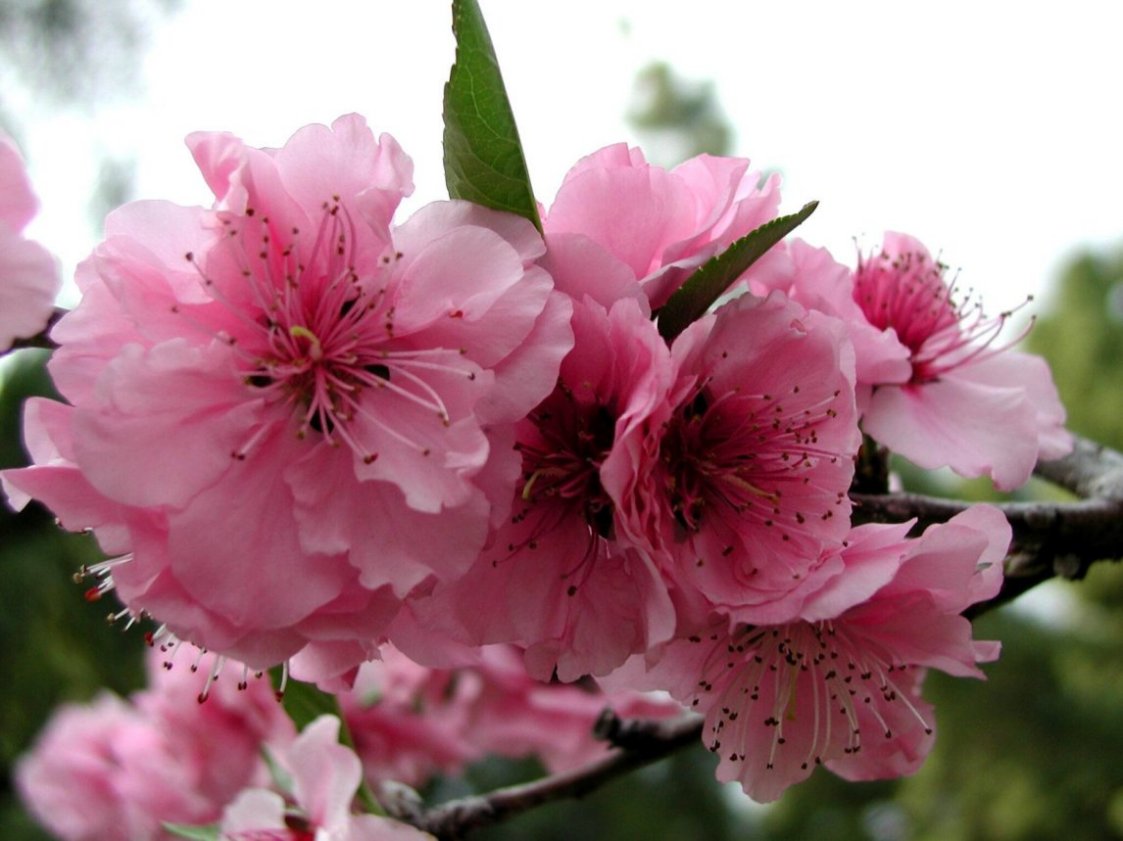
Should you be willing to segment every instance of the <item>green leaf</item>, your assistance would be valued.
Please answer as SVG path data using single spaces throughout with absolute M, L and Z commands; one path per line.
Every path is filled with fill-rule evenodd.
M 320 716 L 326 714 L 341 717 L 339 705 L 334 696 L 321 690 L 315 684 L 289 679 L 286 683 L 281 698 L 283 709 L 301 732 L 307 725 Z M 270 672 L 274 687 L 280 692 L 282 667 L 275 667 Z
M 219 841 L 219 825 L 197 826 L 164 822 L 163 827 L 166 831 L 176 836 L 194 841 Z
M 444 163 L 447 188 L 451 198 L 468 200 L 490 208 L 514 213 L 528 219 L 541 231 L 542 227 L 516 125 L 487 28 L 476 0 L 452 0 L 453 30 L 457 43 L 456 56 L 444 94 Z
M 691 275 L 658 312 L 658 330 L 667 341 L 671 341 L 691 323 L 704 314 L 735 280 L 772 247 L 807 219 L 817 207 L 817 201 L 806 204 L 798 213 L 773 219 L 731 244 L 728 249 L 708 260 Z

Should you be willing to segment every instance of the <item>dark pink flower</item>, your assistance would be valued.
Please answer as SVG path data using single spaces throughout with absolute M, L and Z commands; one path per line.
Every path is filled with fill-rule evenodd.
M 37 243 L 23 238 L 21 234 L 38 209 L 38 202 L 31 188 L 23 160 L 10 138 L 0 135 L 0 352 L 9 348 L 15 339 L 32 336 L 44 327 L 51 313 L 60 282 L 57 265 L 52 255 Z
M 547 395 L 571 341 L 569 306 L 535 262 L 545 248 L 527 221 L 464 203 L 429 204 L 396 229 L 389 226 L 396 205 L 410 189 L 411 164 L 391 137 L 376 138 L 354 114 L 327 126 L 306 126 L 280 150 L 251 149 L 229 135 L 193 135 L 189 143 L 217 200 L 213 211 L 154 202 L 128 204 L 107 219 L 107 239 L 78 271 L 85 298 L 52 334 L 61 343 L 50 370 L 71 406 L 33 411 L 29 421 L 50 415 L 50 428 L 29 432 L 44 460 L 3 477 L 11 495 L 38 495 L 70 528 L 94 527 L 110 552 L 127 554 L 129 561 L 112 566 L 111 579 L 128 607 L 158 617 L 173 633 L 262 668 L 313 645 L 340 670 L 370 656 L 403 597 L 431 578 L 453 578 L 472 562 L 489 530 L 508 510 L 519 457 L 510 447 L 514 424 Z
M 555 672 L 563 682 L 609 671 L 630 655 L 670 636 L 674 619 L 665 585 L 649 555 L 617 540 L 616 507 L 619 501 L 605 480 L 632 440 L 656 434 L 669 412 L 667 397 L 674 378 L 669 351 L 639 302 L 625 297 L 607 311 L 590 300 L 574 306 L 575 349 L 564 360 L 555 390 L 518 426 L 517 449 L 522 457 L 522 475 L 508 519 L 495 531 L 472 569 L 457 581 L 439 585 L 432 596 L 414 605 L 423 622 L 473 644 L 510 642 L 525 647 L 530 674 L 546 680 Z M 426 653 L 407 649 L 424 662 L 440 662 L 440 652 Z
M 849 526 L 850 503 L 847 495 L 859 442 L 853 393 L 853 352 L 840 322 L 805 310 L 776 292 L 767 299 L 744 295 L 686 329 L 672 349 L 678 367 L 672 412 L 664 418 L 654 446 L 636 447 L 607 485 L 617 488 L 622 529 L 633 543 L 647 546 L 663 560 L 679 587 L 696 587 L 710 604 L 741 622 L 777 621 L 783 617 L 783 603 L 827 548 L 840 544 Z
M 1046 364 L 1039 358 L 1013 351 L 997 340 L 1010 312 L 989 319 L 969 297 L 957 302 L 956 289 L 944 279 L 944 266 L 933 259 L 920 241 L 900 233 L 886 233 L 881 251 L 860 262 L 854 281 L 854 298 L 871 325 L 893 333 L 909 351 L 911 373 L 905 382 L 878 382 L 863 416 L 863 429 L 883 444 L 925 468 L 948 467 L 966 477 L 989 475 L 1000 489 L 1013 489 L 1027 480 L 1037 460 L 1057 458 L 1069 452 L 1073 442 L 1064 427 L 1065 414 Z
M 667 645 L 649 680 L 669 685 L 673 695 L 706 715 L 706 745 L 720 757 L 719 780 L 739 780 L 748 795 L 759 801 L 775 800 L 787 786 L 806 778 L 820 763 L 850 780 L 898 776 L 915 771 L 931 747 L 934 722 L 931 709 L 918 695 L 924 668 L 936 668 L 956 676 L 983 677 L 976 664 L 997 658 L 998 643 L 972 641 L 970 622 L 959 614 L 970 604 L 995 595 L 1002 582 L 1002 560 L 1010 539 L 1010 528 L 999 510 L 979 505 L 911 541 L 904 536 L 910 524 L 855 527 L 834 574 L 822 577 L 803 605 L 801 620 L 772 625 L 733 625 L 720 615 Z

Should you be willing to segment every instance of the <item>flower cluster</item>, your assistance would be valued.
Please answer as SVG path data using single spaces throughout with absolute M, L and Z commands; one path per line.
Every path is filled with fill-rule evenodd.
M 528 676 L 517 651 L 506 647 L 482 648 L 475 665 L 440 671 L 418 666 L 390 647 L 360 669 L 353 688 L 338 696 L 343 719 L 355 750 L 338 744 L 339 719 L 324 717 L 299 734 L 276 700 L 270 680 L 229 659 L 212 657 L 183 644 L 153 648 L 148 659 L 150 687 L 125 699 L 105 692 L 86 705 L 71 704 L 58 709 L 34 748 L 17 766 L 16 784 L 33 814 L 62 841 L 168 841 L 177 836 L 164 825 L 221 823 L 224 839 L 291 838 L 265 832 L 299 827 L 312 834 L 322 829 L 339 839 L 430 837 L 403 825 L 352 813 L 351 803 L 363 777 L 374 790 L 390 780 L 421 787 L 439 773 L 455 773 L 485 756 L 536 757 L 551 771 L 569 770 L 604 754 L 609 748 L 593 738 L 593 724 L 607 707 L 620 716 L 671 717 L 682 709 L 671 699 L 635 692 L 602 693 L 591 687 L 540 684 Z
M 224 807 L 244 788 L 267 784 L 271 775 L 260 754 L 263 743 L 279 749 L 289 746 L 296 735 L 291 721 L 280 707 L 268 682 L 250 678 L 232 661 L 198 674 L 198 657 L 179 661 L 173 669 L 164 652 L 154 649 L 148 659 L 149 687 L 125 700 L 105 691 L 87 705 L 69 704 L 57 710 L 32 751 L 17 764 L 15 782 L 31 812 L 57 837 L 70 841 L 107 841 L 121 837 L 141 841 L 165 841 L 174 837 L 163 829 L 163 823 L 206 824 L 220 818 Z
M 113 589 L 132 615 L 156 618 L 158 640 L 183 639 L 261 669 L 286 660 L 295 675 L 338 690 L 377 684 L 382 708 L 348 700 L 353 715 L 379 721 L 397 696 L 457 708 L 433 722 L 382 721 L 383 736 L 357 746 L 410 745 L 375 766 L 411 780 L 518 739 L 516 716 L 486 717 L 479 685 L 431 686 L 432 672 L 394 671 L 399 654 L 363 667 L 388 640 L 415 662 L 446 670 L 472 662 L 502 685 L 510 654 L 480 654 L 481 646 L 513 645 L 538 681 L 601 678 L 610 686 L 664 689 L 705 716 L 720 775 L 766 801 L 822 763 L 848 778 L 891 776 L 914 770 L 930 746 L 934 721 L 918 690 L 926 667 L 973 676 L 998 646 L 973 641 L 963 608 L 996 594 L 1011 530 L 1000 513 L 982 506 L 912 538 L 909 524 L 852 526 L 850 491 L 863 434 L 925 467 L 942 466 L 1010 488 L 1024 482 L 1037 459 L 1061 456 L 1072 445 L 1047 367 L 998 340 L 1007 315 L 989 318 L 959 295 L 921 243 L 895 233 L 853 270 L 799 240 L 781 242 L 736 280 L 726 301 L 667 341 L 659 332 L 659 314 L 708 260 L 778 216 L 779 188 L 740 159 L 699 156 L 668 172 L 622 144 L 597 151 L 571 169 L 538 232 L 528 220 L 459 201 L 435 202 L 395 224 L 394 210 L 411 188 L 412 164 L 396 143 L 353 116 L 299 130 L 282 149 L 255 149 L 226 134 L 193 134 L 188 143 L 216 200 L 209 209 L 146 201 L 123 206 L 108 218 L 106 239 L 77 271 L 84 300 L 54 328 L 53 378 L 68 402 L 31 401 L 25 419 L 33 465 L 1 476 L 12 503 L 42 499 L 69 529 L 92 529 L 111 559 L 93 569 L 96 594 Z M 527 709 L 534 694 L 521 675 L 506 689 Z M 445 753 L 422 749 L 436 726 L 457 731 L 435 738 Z

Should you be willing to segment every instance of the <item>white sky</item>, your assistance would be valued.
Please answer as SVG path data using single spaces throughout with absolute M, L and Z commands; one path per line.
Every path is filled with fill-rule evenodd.
M 991 312 L 1017 303 L 1029 292 L 1039 293 L 1063 257 L 1079 243 L 1116 244 L 1123 238 L 1123 162 L 1118 83 L 1122 77 L 1118 43 L 1123 6 L 1105 2 L 1028 3 L 772 2 L 617 0 L 481 0 L 504 72 L 539 200 L 549 203 L 570 164 L 607 142 L 634 139 L 623 120 L 636 72 L 652 60 L 667 60 L 686 78 L 715 80 L 720 103 L 736 129 L 736 152 L 784 173 L 784 208 L 790 212 L 812 198 L 822 203 L 800 234 L 850 262 L 855 234 L 871 247 L 886 228 L 914 233 L 961 271 L 961 283 L 981 288 Z M 196 129 L 230 130 L 254 145 L 279 145 L 299 126 L 358 110 L 376 130 L 393 133 L 416 161 L 417 196 L 408 206 L 444 196 L 440 146 L 442 88 L 453 54 L 445 0 L 224 0 L 196 0 L 154 33 L 145 66 L 145 96 L 93 109 L 90 115 L 50 115 L 28 100 L 12 111 L 28 125 L 25 150 L 45 209 L 32 232 L 72 267 L 96 242 L 85 217 L 97 153 L 137 158 L 139 196 L 205 204 L 208 196 L 181 139 Z

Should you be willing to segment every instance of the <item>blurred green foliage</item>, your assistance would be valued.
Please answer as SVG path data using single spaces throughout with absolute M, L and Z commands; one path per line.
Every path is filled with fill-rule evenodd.
M 700 154 L 725 155 L 730 153 L 733 137 L 732 127 L 721 108 L 712 82 L 685 79 L 665 62 L 653 62 L 640 71 L 633 86 L 632 104 L 627 115 L 628 122 L 642 139 L 645 153 L 651 162 L 668 167 Z

